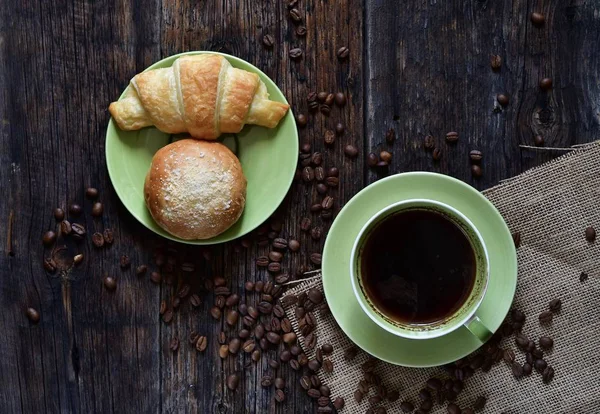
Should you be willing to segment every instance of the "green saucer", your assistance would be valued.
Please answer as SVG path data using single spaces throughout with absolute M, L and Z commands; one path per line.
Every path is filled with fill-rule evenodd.
M 256 228 L 270 217 L 283 200 L 293 181 L 297 162 L 298 150 L 298 135 L 291 108 L 276 128 L 270 129 L 258 126 L 247 125 L 235 136 L 225 133 L 220 140 L 237 154 L 248 182 L 245 210 L 239 220 L 225 232 L 213 238 L 205 240 L 183 240 L 169 234 L 157 225 L 146 208 L 143 192 L 145 176 L 151 164 L 152 157 L 158 149 L 168 144 L 173 137 L 160 131 L 153 127 L 146 128 L 136 131 L 121 131 L 111 117 L 106 134 L 106 159 L 109 175 L 118 196 L 132 215 L 145 226 L 156 233 L 170 239 L 184 243 L 202 245 L 221 243 L 240 237 Z M 267 87 L 271 100 L 288 103 L 276 84 L 256 67 L 238 58 L 221 53 L 211 52 L 189 52 L 172 56 L 153 64 L 145 70 L 170 67 L 178 57 L 188 54 L 211 53 L 223 55 L 234 67 L 258 74 Z
M 430 199 L 448 204 L 463 213 L 478 229 L 488 249 L 490 272 L 488 289 L 477 314 L 485 325 L 493 332 L 499 328 L 511 305 L 515 291 L 517 279 L 517 261 L 515 248 L 510 232 L 498 211 L 483 195 L 465 183 L 445 175 L 423 172 L 414 172 L 390 176 L 369 186 L 353 197 L 340 212 L 330 229 L 324 248 L 322 267 L 324 291 L 332 313 L 339 325 L 349 338 L 365 351 L 380 359 L 393 364 L 411 367 L 424 367 L 437 366 L 452 362 L 473 352 L 481 346 L 481 342 L 463 327 L 442 337 L 424 340 L 414 340 L 397 337 L 378 326 L 362 310 L 353 292 L 350 277 L 350 259 L 353 244 L 362 227 L 373 215 L 391 204 L 408 199 Z

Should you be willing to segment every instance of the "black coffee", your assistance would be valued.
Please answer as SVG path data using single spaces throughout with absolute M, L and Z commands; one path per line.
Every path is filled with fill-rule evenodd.
M 391 319 L 404 323 L 417 324 L 426 324 L 442 320 L 456 311 L 467 299 L 473 288 L 476 271 L 476 261 L 473 249 L 467 237 L 459 227 L 441 214 L 427 210 L 410 210 L 394 214 L 383 220 L 368 234 L 361 256 L 361 272 L 367 295 L 378 309 Z

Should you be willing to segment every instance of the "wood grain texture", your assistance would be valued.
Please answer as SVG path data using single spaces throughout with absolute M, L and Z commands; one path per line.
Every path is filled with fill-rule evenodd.
M 394 0 L 300 0 L 298 4 L 308 35 L 298 38 L 284 2 L 275 0 L 80 1 L 37 2 L 8 0 L 0 12 L 0 181 L 4 194 L 0 207 L 0 309 L 0 412 L 213 412 L 218 413 L 265 412 L 314 413 L 314 404 L 298 386 L 298 374 L 286 366 L 273 373 L 266 361 L 276 353 L 268 351 L 256 365 L 243 352 L 222 362 L 218 355 L 217 336 L 222 329 L 229 339 L 236 332 L 208 316 L 214 297 L 207 293 L 199 310 L 184 304 L 170 325 L 159 321 L 160 300 L 171 301 L 179 284 L 189 280 L 196 289 L 204 277 L 223 276 L 247 304 L 255 304 L 257 296 L 243 292 L 244 280 L 269 280 L 269 276 L 255 265 L 255 257 L 268 253 L 268 247 L 241 248 L 239 241 L 207 250 L 171 244 L 181 261 L 195 262 L 193 274 L 179 274 L 176 285 L 153 286 L 148 275 L 137 278 L 134 268 L 143 262 L 156 271 L 153 258 L 157 247 L 165 243 L 132 218 L 117 198 L 108 178 L 104 156 L 104 135 L 108 119 L 107 107 L 136 73 L 163 57 L 190 50 L 212 50 L 235 54 L 260 68 L 280 86 L 296 113 L 307 113 L 306 95 L 311 91 L 346 92 L 349 103 L 342 109 L 334 107 L 329 117 L 311 114 L 307 128 L 299 130 L 301 139 L 323 154 L 323 165 L 340 167 L 340 187 L 331 191 L 338 209 L 366 184 L 382 176 L 367 168 L 364 160 L 370 151 L 390 150 L 394 157 L 389 173 L 425 169 L 452 175 L 483 189 L 559 154 L 519 149 L 519 144 L 531 144 L 534 134 L 544 134 L 547 146 L 562 147 L 595 140 L 599 133 L 600 57 L 597 52 L 599 6 L 584 1 L 409 1 L 400 6 Z M 69 219 L 84 224 L 89 232 L 115 229 L 115 244 L 99 251 L 89 243 L 67 244 L 67 254 L 84 253 L 84 264 L 62 275 L 48 275 L 40 264 L 51 252 L 40 243 L 43 232 L 56 226 L 51 210 L 57 206 L 66 207 L 73 201 L 84 205 L 85 215 Z M 323 199 L 313 187 L 296 181 L 276 216 L 283 223 L 281 236 L 301 241 L 301 252 L 284 256 L 283 267 L 290 275 L 310 266 L 309 254 L 321 251 L 324 237 L 316 241 L 298 227 L 303 216 L 327 230 L 330 223 L 310 213 L 310 205 Z M 259 386 L 265 372 L 286 378 L 286 403 L 279 405 L 273 401 L 273 390 Z M 91 202 L 83 197 L 86 186 L 98 187 L 106 210 L 101 220 L 90 217 Z M 484 151 L 484 177 L 472 180 L 467 152 L 474 148 Z M 422 148 L 423 135 L 433 134 L 444 155 L 438 164 Z M 209 345 L 203 355 L 190 348 L 186 338 L 192 330 L 208 336 Z M 347 128 L 331 149 L 324 146 L 323 135 L 339 121 Z M 28 305 L 41 311 L 41 323 L 32 326 L 23 314 Z M 235 372 L 243 374 L 235 393 L 225 388 L 225 378 Z M 112 294 L 101 286 L 105 274 L 118 278 L 118 289 Z M 546 14 L 546 25 L 534 28 L 528 18 L 533 10 Z M 457 145 L 446 146 L 442 136 L 453 129 L 461 134 Z M 499 73 L 490 70 L 489 55 L 500 54 L 504 63 Z M 349 142 L 359 148 L 359 158 L 350 161 L 342 152 Z M 334 54 L 341 45 L 350 47 L 350 60 L 340 62 Z M 539 79 L 548 76 L 555 80 L 552 92 L 539 90 Z M 510 95 L 510 106 L 498 109 L 495 98 L 499 92 Z M 297 63 L 289 60 L 289 50 L 299 46 L 305 54 Z M 123 253 L 131 257 L 132 267 L 124 272 L 117 263 Z M 13 256 L 8 254 L 8 217 L 14 212 L 11 240 Z M 181 348 L 174 355 L 167 345 L 174 336 L 181 338 Z M 275 36 L 274 49 L 263 48 L 262 38 L 266 33 Z M 397 141 L 389 146 L 384 139 L 387 129 L 395 128 Z
M 314 404 L 298 386 L 298 374 L 285 366 L 275 373 L 268 366 L 267 359 L 276 355 L 270 350 L 255 366 L 243 352 L 222 362 L 218 355 L 217 336 L 222 329 L 230 339 L 238 330 L 213 321 L 207 313 L 214 300 L 212 293 L 204 295 L 204 304 L 196 311 L 186 302 L 168 326 L 159 320 L 160 300 L 171 302 L 178 284 L 155 286 L 146 277 L 136 277 L 134 267 L 145 262 L 153 272 L 153 255 L 157 246 L 164 242 L 135 221 L 118 200 L 108 178 L 104 156 L 104 136 L 108 118 L 107 105 L 118 96 L 133 75 L 163 57 L 190 50 L 217 50 L 239 56 L 260 68 L 280 86 L 295 111 L 306 112 L 306 95 L 311 90 L 343 91 L 349 94 L 349 103 L 344 109 L 334 108 L 330 117 L 310 117 L 309 127 L 301 131 L 301 137 L 323 152 L 326 166 L 345 164 L 342 144 L 351 142 L 362 147 L 362 9 L 359 0 L 334 2 L 309 0 L 298 3 L 308 34 L 298 38 L 284 1 L 81 1 L 7 2 L 0 13 L 1 180 L 5 195 L 0 206 L 3 253 L 8 251 L 5 234 L 10 210 L 15 212 L 11 241 L 14 255 L 1 254 L 0 328 L 6 334 L 0 346 L 0 412 L 236 412 L 314 412 Z M 47 275 L 40 263 L 52 253 L 39 242 L 44 231 L 57 227 L 51 212 L 57 205 L 66 209 L 72 201 L 83 205 L 85 214 L 68 219 L 85 225 L 89 234 L 108 228 L 115 229 L 115 243 L 110 247 L 96 250 L 90 243 L 68 244 L 67 257 L 82 252 L 86 257 L 82 265 L 62 275 Z M 268 280 L 270 276 L 256 268 L 255 257 L 268 252 L 268 247 L 240 249 L 239 242 L 211 249 L 212 259 L 206 262 L 199 250 L 173 245 L 180 260 L 196 261 L 196 272 L 180 277 L 198 284 L 202 277 L 225 276 L 231 289 L 249 303 L 256 303 L 257 295 L 245 295 L 242 284 L 247 280 Z M 283 267 L 291 274 L 309 263 L 309 252 L 320 251 L 324 240 L 315 241 L 299 230 L 300 217 L 309 216 L 310 201 L 322 199 L 311 186 L 295 183 L 279 213 L 283 220 L 282 236 L 298 238 L 303 244 L 302 253 L 286 256 Z M 357 160 L 342 169 L 342 185 L 331 193 L 344 203 L 362 186 L 362 162 Z M 286 378 L 286 403 L 279 405 L 273 401 L 273 389 L 262 389 L 260 379 L 267 372 Z M 339 121 L 344 122 L 349 133 L 333 149 L 323 150 L 322 137 L 326 128 L 330 129 Z M 91 202 L 83 197 L 86 186 L 97 186 L 106 210 L 101 220 L 90 217 Z M 186 343 L 193 329 L 207 336 L 210 344 L 202 355 Z M 243 376 L 237 392 L 228 391 L 224 383 L 229 373 L 240 372 Z M 39 325 L 30 324 L 23 314 L 27 306 L 34 306 L 42 315 Z M 118 278 L 117 292 L 112 293 L 103 288 L 102 279 L 106 274 Z M 351 48 L 351 60 L 340 63 L 334 55 L 340 45 Z M 299 62 L 289 61 L 289 49 L 299 46 L 305 54 Z M 262 37 L 269 32 L 277 40 L 272 51 L 262 46 Z M 181 349 L 174 355 L 167 346 L 174 335 L 181 339 Z M 122 254 L 130 256 L 132 267 L 124 271 L 117 265 Z M 315 217 L 315 225 L 329 226 Z

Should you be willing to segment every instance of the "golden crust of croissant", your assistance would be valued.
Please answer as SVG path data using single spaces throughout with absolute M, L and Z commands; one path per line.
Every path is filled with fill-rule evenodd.
M 265 85 L 256 74 L 235 68 L 221 55 L 211 54 L 202 54 L 190 56 L 184 56 L 176 60 L 171 68 L 157 69 L 140 73 L 133 78 L 125 96 L 120 100 L 110 104 L 109 111 L 122 130 L 136 130 L 152 124 L 165 133 L 177 133 L 188 132 L 192 137 L 204 139 L 216 139 L 223 133 L 232 133 L 239 132 L 245 124 L 261 125 L 270 128 L 275 127 L 287 112 L 289 105 L 269 100 L 268 92 Z

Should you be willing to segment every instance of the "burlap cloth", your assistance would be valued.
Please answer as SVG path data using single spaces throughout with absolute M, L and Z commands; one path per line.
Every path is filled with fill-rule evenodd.
M 497 207 L 511 230 L 521 232 L 521 244 L 518 250 L 518 283 L 513 306 L 523 310 L 528 316 L 523 330 L 531 339 L 550 334 L 555 340 L 554 348 L 545 358 L 555 368 L 556 376 L 550 384 L 545 385 L 537 372 L 518 380 L 514 378 L 508 365 L 502 362 L 487 373 L 478 371 L 466 383 L 456 402 L 462 408 L 469 407 L 479 395 L 487 396 L 486 413 L 600 413 L 600 240 L 589 244 L 584 237 L 585 228 L 593 224 L 600 233 L 600 143 L 596 142 L 522 174 L 484 192 L 485 196 Z M 320 380 L 331 388 L 331 401 L 341 395 L 346 401 L 342 412 L 363 413 L 369 408 L 368 397 L 357 405 L 353 396 L 359 382 L 364 376 L 360 366 L 369 356 L 362 350 L 350 363 L 343 358 L 344 351 L 353 345 L 336 323 L 331 314 L 322 315 L 316 311 L 318 346 L 328 342 L 334 346 L 334 353 L 330 358 L 334 364 L 333 373 L 319 372 Z M 418 406 L 418 392 L 432 376 L 447 377 L 441 368 L 418 369 L 401 367 L 379 362 L 374 372 L 379 375 L 389 391 L 398 390 L 401 397 L 394 403 L 384 403 L 388 413 L 400 413 L 400 402 L 407 400 Z M 549 327 L 541 327 L 536 316 L 548 307 L 548 301 L 557 297 L 563 301 L 562 310 Z M 322 289 L 321 277 L 297 285 L 290 293 L 298 294 L 316 286 Z M 512 337 L 501 342 L 502 348 L 514 348 L 519 363 L 524 364 L 524 354 L 517 350 Z M 297 334 L 301 338 L 292 305 L 286 312 Z M 447 409 L 436 404 L 430 413 L 445 413 Z M 582 271 L 590 275 L 586 282 L 579 281 Z M 305 350 L 310 359 L 315 352 Z

